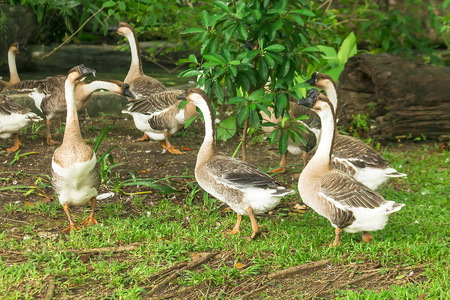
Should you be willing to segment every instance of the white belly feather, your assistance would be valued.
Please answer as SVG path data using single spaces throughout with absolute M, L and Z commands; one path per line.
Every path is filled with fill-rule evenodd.
M 76 163 L 67 168 L 60 167 L 52 158 L 52 168 L 55 174 L 59 176 L 57 182 L 60 193 L 59 196 L 59 200 L 62 205 L 66 204 L 73 205 L 83 205 L 89 201 L 93 197 L 97 196 L 98 192 L 96 188 L 92 186 L 92 180 L 89 174 L 96 166 L 96 161 L 97 161 L 95 153 L 90 161 Z

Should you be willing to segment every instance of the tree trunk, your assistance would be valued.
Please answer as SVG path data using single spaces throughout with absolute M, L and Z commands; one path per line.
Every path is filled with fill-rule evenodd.
M 430 138 L 442 137 L 448 139 L 450 132 L 450 67 L 434 67 L 430 65 L 420 64 L 410 60 L 386 54 L 373 55 L 369 54 L 362 54 L 349 59 L 339 81 L 339 103 L 338 108 L 339 124 L 349 129 L 354 116 L 368 114 L 371 121 L 370 128 L 368 135 L 383 139 L 388 139 L 396 137 L 415 137 L 423 135 Z

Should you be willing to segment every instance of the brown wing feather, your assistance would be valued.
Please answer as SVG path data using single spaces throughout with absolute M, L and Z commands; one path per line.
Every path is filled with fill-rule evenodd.
M 327 173 L 327 174 L 321 177 L 321 187 L 320 192 L 326 196 L 343 205 L 349 207 L 374 208 L 378 207 L 387 202 L 379 193 L 375 192 L 361 183 L 357 181 L 349 175 L 336 170 Z
M 373 149 L 369 146 L 363 142 L 351 136 L 337 135 L 334 142 L 333 147 L 333 156 L 351 161 L 354 165 L 361 168 L 368 167 L 381 168 L 385 168 L 389 165 L 387 160 L 382 157 Z
M 155 93 L 162 92 L 167 90 L 165 86 L 160 82 L 156 79 L 148 76 L 142 76 L 138 78 L 129 83 L 130 89 L 130 90 L 136 98 L 140 98 L 148 96 Z
M 10 98 L 5 95 L 0 95 L 0 114 L 3 115 L 10 115 L 13 113 L 21 114 L 25 114 L 31 112 L 29 108 L 21 106 Z
M 137 100 L 131 100 L 129 106 L 128 111 L 132 112 L 136 112 L 146 114 L 151 114 L 168 109 L 169 108 L 178 102 L 177 96 L 185 92 L 181 90 L 174 90 L 172 91 L 166 91 L 153 94 Z

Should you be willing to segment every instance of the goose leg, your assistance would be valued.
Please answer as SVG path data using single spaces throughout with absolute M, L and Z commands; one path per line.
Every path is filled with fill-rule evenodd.
M 76 224 L 73 220 L 70 214 L 69 204 L 65 204 L 64 203 L 63 208 L 68 218 L 70 226 L 62 231 L 62 233 L 67 232 L 65 231 L 72 232 L 74 228 L 78 230 L 80 230 L 82 229 L 78 226 Z
M 81 223 L 79 224 L 82 226 L 87 225 L 85 226 L 90 226 L 98 224 L 98 223 L 94 217 L 95 206 L 96 202 L 96 197 L 94 197 L 90 200 L 91 212 L 91 213 L 88 218 Z
M 252 207 L 250 205 L 250 207 L 246 209 L 246 211 L 251 221 L 252 229 L 252 234 L 251 239 L 255 239 L 257 237 L 261 235 L 261 233 L 257 224 L 255 216 L 253 213 Z
M 48 146 L 49 145 L 56 145 L 61 144 L 61 142 L 53 140 L 52 141 L 51 128 L 51 119 L 47 119 L 46 121 L 47 133 L 46 138 Z
M 241 214 L 237 214 L 237 221 L 235 227 L 234 226 L 233 230 L 228 230 L 227 229 L 226 234 L 231 234 L 236 235 L 239 231 L 240 226 L 242 218 L 242 215 Z
M 335 231 L 335 239 L 332 245 L 333 246 L 337 246 L 339 245 L 341 241 L 342 229 L 338 228 L 336 228 Z
M 14 133 L 14 146 L 10 148 L 7 148 L 6 151 L 9 152 L 14 152 L 18 150 L 20 146 L 21 145 L 22 145 L 19 140 L 18 135 L 17 133 Z
M 282 155 L 280 163 L 280 168 L 274 169 L 268 172 L 271 173 L 284 173 L 286 172 L 286 168 L 285 166 L 287 162 L 287 152 Z
M 150 139 L 150 138 L 145 132 L 143 136 L 143 137 L 140 138 L 133 141 L 136 142 L 149 141 Z
M 367 231 L 363 231 L 362 234 L 362 238 L 366 243 L 370 243 L 370 242 L 373 238 Z
M 166 132 L 164 132 L 165 141 L 160 141 L 160 145 L 169 152 L 173 154 L 184 154 L 179 149 L 171 144 L 169 140 L 169 134 Z

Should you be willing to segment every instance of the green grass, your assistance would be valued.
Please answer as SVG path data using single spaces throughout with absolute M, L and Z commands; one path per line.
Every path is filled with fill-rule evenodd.
M 23 259 L 17 262 L 11 261 L 5 256 L 0 257 L 0 289 L 5 299 L 32 299 L 46 290 L 48 278 L 57 278 L 57 298 L 68 298 L 82 290 L 81 296 L 110 299 L 144 299 L 151 275 L 167 267 L 183 261 L 190 261 L 192 253 L 210 252 L 216 250 L 222 253 L 229 253 L 236 262 L 243 262 L 247 267 L 241 270 L 219 262 L 195 270 L 183 272 L 174 282 L 186 287 L 208 282 L 213 286 L 221 286 L 228 283 L 237 284 L 253 277 L 313 261 L 329 258 L 336 264 L 378 262 L 385 269 L 425 264 L 425 281 L 400 285 L 393 283 L 390 288 L 379 291 L 361 289 L 357 291 L 342 289 L 333 291 L 336 299 L 417 299 L 421 293 L 427 294 L 427 299 L 450 299 L 449 253 L 450 245 L 450 202 L 450 157 L 449 152 L 435 152 L 433 148 L 424 146 L 419 152 L 386 152 L 382 153 L 397 170 L 408 174 L 407 179 L 393 179 L 379 191 L 386 199 L 407 204 L 401 211 L 391 216 L 385 230 L 372 232 L 374 239 L 369 245 L 362 242 L 360 234 L 344 233 L 340 247 L 323 246 L 334 238 L 334 231 L 328 221 L 311 210 L 304 214 L 290 214 L 284 209 L 278 209 L 271 217 L 258 217 L 258 223 L 263 226 L 263 236 L 259 239 L 249 242 L 241 237 L 252 235 L 249 219 L 244 216 L 240 234 L 230 237 L 222 236 L 222 231 L 233 228 L 236 218 L 235 213 L 223 212 L 225 206 L 207 196 L 200 190 L 184 195 L 186 201 L 175 205 L 170 194 L 151 205 L 149 195 L 133 195 L 129 204 L 118 201 L 99 203 L 97 218 L 101 224 L 55 239 L 39 237 L 38 230 L 52 230 L 66 226 L 67 221 L 59 204 L 51 203 L 28 207 L 19 204 L 5 205 L 1 213 L 5 215 L 21 212 L 32 215 L 29 224 L 5 223 L 0 234 L 0 253 L 20 253 Z M 89 264 L 81 263 L 76 250 L 127 245 L 137 242 L 142 243 L 137 249 L 119 255 L 106 252 L 91 256 Z M 284 200 L 286 204 L 301 203 L 298 194 Z M 89 211 L 73 213 L 76 220 L 81 221 L 88 216 Z M 19 233 L 11 230 L 19 226 Z M 46 219 L 48 223 L 34 220 Z

